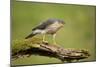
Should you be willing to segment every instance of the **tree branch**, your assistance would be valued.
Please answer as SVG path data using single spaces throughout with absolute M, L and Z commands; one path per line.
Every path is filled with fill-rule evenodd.
M 31 39 L 23 40 L 19 40 L 21 41 L 17 40 L 13 41 L 12 46 L 12 57 L 13 59 L 18 58 L 23 56 L 27 56 L 28 57 L 32 55 L 37 55 L 51 57 L 61 60 L 63 62 L 72 62 L 74 60 L 79 60 L 84 59 L 89 57 L 90 55 L 88 51 L 84 49 L 73 49 L 69 48 L 71 49 L 66 48 L 68 49 L 63 48 L 60 46 L 59 46 L 52 44 L 44 42 L 43 43 L 40 39 L 36 38 L 29 38 Z

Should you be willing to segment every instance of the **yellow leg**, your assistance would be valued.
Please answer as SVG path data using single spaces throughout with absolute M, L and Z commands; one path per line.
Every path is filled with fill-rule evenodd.
M 56 44 L 57 44 L 55 39 L 56 35 L 57 34 L 53 34 L 53 43 Z
M 45 34 L 43 34 L 43 42 L 45 42 Z
M 45 40 L 46 35 L 44 33 L 43 35 L 43 41 L 42 39 L 43 43 L 49 44 L 47 43 L 49 42 Z

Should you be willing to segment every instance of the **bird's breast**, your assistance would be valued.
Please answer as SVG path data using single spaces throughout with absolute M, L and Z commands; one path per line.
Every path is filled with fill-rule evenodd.
M 57 23 L 52 24 L 46 28 L 46 32 L 49 34 L 53 34 L 57 32 L 62 26 L 62 24 L 55 22 Z

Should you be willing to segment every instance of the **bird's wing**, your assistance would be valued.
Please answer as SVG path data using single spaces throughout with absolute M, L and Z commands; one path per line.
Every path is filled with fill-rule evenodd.
M 54 22 L 47 21 L 43 22 L 31 30 L 33 31 L 37 29 L 43 30 L 47 28 L 47 27 L 53 23 Z

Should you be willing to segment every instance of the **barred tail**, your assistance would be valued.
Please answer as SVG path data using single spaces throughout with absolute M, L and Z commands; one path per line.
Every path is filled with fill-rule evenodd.
M 36 35 L 37 34 L 30 33 L 32 34 L 30 34 L 26 37 L 24 38 L 26 39 L 30 38 Z

